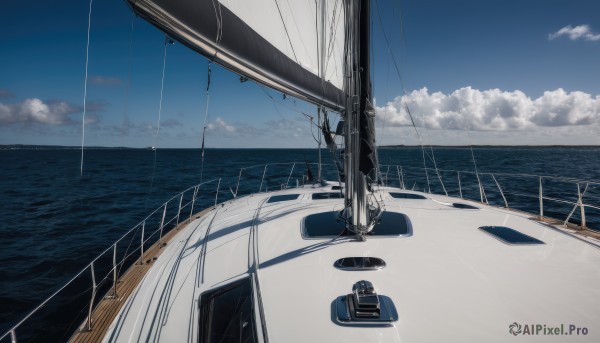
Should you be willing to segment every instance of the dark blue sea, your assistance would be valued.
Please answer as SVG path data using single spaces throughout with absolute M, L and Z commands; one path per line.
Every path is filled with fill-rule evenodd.
M 198 188 L 194 211 L 231 198 L 235 192 L 239 195 L 296 186 L 310 173 L 316 176 L 317 149 L 207 149 L 202 170 L 201 151 L 196 149 L 85 149 L 84 172 L 80 177 L 80 151 L 75 149 L 44 148 L 30 149 L 0 149 L 0 336 L 86 266 L 99 254 L 165 202 L 180 192 L 203 181 L 209 182 Z M 544 198 L 544 215 L 564 220 L 573 209 L 578 199 L 578 187 L 585 203 L 600 208 L 600 147 L 509 147 L 441 148 L 399 147 L 379 149 L 382 181 L 390 185 L 441 193 L 445 190 L 451 195 L 481 200 L 473 157 L 485 192 L 485 199 L 491 204 L 510 207 L 539 214 L 540 175 Z M 91 294 L 92 277 L 89 269 L 16 330 L 18 341 L 50 342 L 66 340 L 85 317 Z M 119 259 L 129 254 L 129 262 L 138 257 L 140 231 L 139 227 L 119 243 Z M 107 290 L 111 282 L 100 282 L 109 272 L 113 253 L 106 253 L 97 263 L 95 272 L 100 292 Z M 600 229 L 600 211 L 592 207 L 585 207 L 587 227 Z M 322 150 L 325 179 L 337 179 L 330 152 Z M 156 231 L 161 220 L 162 209 L 147 220 L 147 232 Z M 177 197 L 168 204 L 167 218 L 173 218 L 181 198 Z M 569 221 L 581 224 L 581 214 L 578 206 Z M 192 198 L 193 188 L 181 199 L 184 206 Z M 184 214 L 192 210 L 189 203 Z M 175 225 L 171 221 L 165 230 Z

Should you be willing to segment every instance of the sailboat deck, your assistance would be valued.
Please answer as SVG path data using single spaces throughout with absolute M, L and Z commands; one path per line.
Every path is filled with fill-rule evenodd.
M 600 252 L 597 241 L 577 239 L 563 230 L 530 220 L 531 215 L 447 197 L 425 194 L 426 200 L 394 199 L 387 194 L 392 189 L 384 189 L 376 194 L 387 211 L 405 213 L 412 223 L 414 235 L 409 237 L 372 237 L 361 243 L 351 238 L 307 239 L 302 237 L 302 221 L 308 214 L 338 210 L 343 206 L 343 199 L 312 200 L 312 193 L 332 191 L 329 187 L 285 190 L 281 192 L 256 194 L 222 204 L 208 215 L 193 221 L 164 250 L 110 326 L 103 342 L 128 342 L 133 338 L 148 341 L 195 341 L 199 334 L 199 302 L 203 293 L 255 274 L 259 281 L 266 327 L 270 341 L 402 341 L 456 341 L 463 340 L 507 341 L 515 338 L 505 332 L 513 321 L 554 324 L 571 321 L 578 325 L 591 327 L 599 318 Z M 330 316 L 332 300 L 351 291 L 352 284 L 360 279 L 371 280 L 379 293 L 393 298 L 401 319 L 390 328 L 365 328 L 357 330 L 336 325 Z M 540 246 L 510 246 L 476 229 L 483 225 L 499 225 L 511 227 L 547 243 Z M 334 260 L 352 256 L 369 256 L 381 258 L 388 264 L 382 271 L 347 272 L 333 269 Z M 269 203 L 271 195 L 299 193 L 297 200 Z M 451 207 L 453 200 L 477 206 L 480 210 L 464 210 Z M 422 330 L 434 321 L 439 330 Z M 509 303 L 502 299 L 519 299 Z M 578 292 L 564 292 L 575 288 Z
M 144 264 L 140 263 L 141 259 L 139 259 L 132 265 L 128 269 L 117 281 L 117 297 L 112 297 L 113 288 L 108 294 L 99 301 L 92 313 L 92 330 L 87 330 L 87 321 L 81 324 L 78 330 L 73 334 L 69 340 L 70 343 L 90 343 L 101 342 L 106 334 L 110 325 L 112 324 L 116 317 L 135 289 L 140 283 L 154 263 L 164 250 L 164 246 L 168 245 L 172 240 L 184 227 L 188 225 L 189 221 L 184 221 L 175 228 L 166 233 L 161 240 L 152 245 L 148 250 L 144 252 Z M 194 218 L 199 218 L 209 212 L 213 208 L 207 208 L 194 216 Z

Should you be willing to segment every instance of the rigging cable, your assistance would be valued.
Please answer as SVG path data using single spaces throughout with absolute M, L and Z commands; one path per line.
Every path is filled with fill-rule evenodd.
M 432 162 L 434 166 L 435 171 L 439 181 L 446 196 L 448 196 L 448 193 L 441 178 L 437 164 L 435 159 L 435 155 L 432 144 L 431 143 L 431 139 L 429 139 L 429 147 L 431 151 L 431 157 L 428 153 L 427 155 Z M 422 111 L 421 113 L 421 117 L 423 128 L 424 128 L 428 138 L 429 138 L 429 136 L 426 125 L 425 124 L 424 115 Z
M 126 129 L 127 131 L 130 124 L 129 117 L 129 96 L 131 89 L 132 79 L 133 57 L 133 48 L 134 30 L 135 12 L 131 10 L 131 20 L 129 42 L 128 67 L 128 72 L 127 83 L 125 89 L 124 111 L 122 128 L 121 131 L 123 137 L 126 133 Z
M 162 108 L 163 103 L 164 83 L 166 66 L 167 52 L 167 46 L 174 43 L 167 35 L 165 35 L 164 46 L 163 59 L 163 63 L 161 81 L 159 104 L 157 124 L 157 129 L 154 135 L 153 144 L 152 148 L 154 153 L 153 167 L 150 186 L 148 195 L 152 191 L 155 175 L 157 161 L 158 141 L 158 137 L 160 129 L 160 124 Z
M 211 81 L 211 69 L 212 59 L 208 64 L 207 76 L 206 99 L 205 115 L 202 135 L 201 154 L 201 164 L 200 183 L 202 183 L 203 177 L 204 162 L 205 150 L 205 137 L 207 125 L 210 96 L 209 92 Z
M 91 24 L 92 6 L 93 0 L 90 0 L 89 6 L 88 21 L 87 39 L 86 50 L 85 71 L 84 90 L 83 105 L 82 128 L 81 156 L 80 171 L 80 177 L 84 176 L 83 175 L 84 150 L 85 136 L 85 125 L 86 109 L 87 94 L 88 74 L 89 54 L 90 38 Z
M 339 0 L 336 0 L 333 10 L 332 15 L 332 20 L 330 26 L 330 30 L 329 45 L 327 49 L 327 62 L 332 57 L 335 39 L 334 38 L 334 32 L 336 32 L 338 25 L 340 21 L 342 10 L 338 10 L 338 6 Z M 337 76 L 339 74 L 338 65 L 335 55 L 333 55 L 334 63 L 335 75 Z M 327 69 L 327 64 L 324 67 L 324 75 L 326 75 Z
M 407 93 L 404 84 L 397 62 L 391 50 L 391 46 L 385 30 L 383 26 L 381 15 L 379 9 L 379 5 L 377 0 L 375 0 L 375 7 L 377 14 L 379 24 L 394 65 L 395 69 L 400 81 L 403 93 L 402 100 L 407 113 L 411 121 L 413 127 L 415 131 L 421 147 L 425 174 L 427 182 L 429 193 L 431 193 L 430 183 L 427 171 L 427 168 L 425 156 L 425 150 L 423 145 L 423 141 L 419 133 L 417 128 L 413 117 L 405 97 L 406 97 Z
M 215 39 L 216 47 L 215 52 L 211 60 L 209 60 L 207 68 L 207 76 L 206 99 L 205 116 L 202 134 L 201 153 L 201 164 L 200 179 L 200 183 L 202 183 L 203 177 L 204 164 L 205 150 L 205 140 L 209 109 L 210 95 L 209 91 L 211 83 L 211 72 L 212 74 L 211 66 L 217 55 L 221 40 L 222 36 L 222 15 L 221 6 L 219 2 L 217 1 L 218 6 L 216 5 L 214 0 L 212 2 L 215 13 L 217 24 L 217 31 Z
M 480 192 L 480 199 L 483 204 L 484 199 L 485 199 L 487 203 L 487 198 L 485 194 L 485 191 L 481 182 L 477 166 L 471 139 L 470 133 L 470 129 L 467 117 L 466 116 L 462 111 L 458 111 L 462 114 L 466 124 L 468 140 L 472 159 L 474 166 Z
M 162 70 L 161 83 L 159 103 L 158 116 L 157 125 L 157 129 L 154 136 L 154 143 L 153 147 L 157 147 L 158 142 L 157 141 L 160 129 L 161 114 L 162 110 L 163 99 L 164 83 L 166 66 L 167 52 L 167 46 L 174 43 L 169 37 L 165 35 L 164 47 L 163 58 L 163 65 Z
M 298 58 L 297 58 L 293 45 L 286 26 L 285 23 L 282 13 L 277 0 L 275 0 L 275 3 L 277 7 L 283 26 L 289 43 L 292 50 L 292 52 L 297 63 L 299 64 Z

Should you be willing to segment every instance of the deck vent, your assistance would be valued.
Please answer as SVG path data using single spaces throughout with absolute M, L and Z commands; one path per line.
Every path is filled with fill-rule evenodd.
M 376 293 L 375 289 L 372 283 L 366 280 L 362 280 L 355 283 L 352 288 L 352 293 L 337 298 L 335 302 L 336 320 L 337 324 L 344 325 L 379 326 L 390 326 L 391 323 L 398 320 L 398 315 L 395 306 L 390 298 Z
M 285 194 L 283 195 L 279 195 L 271 196 L 267 202 L 268 203 L 273 203 L 277 202 L 288 201 L 298 199 L 299 195 L 300 194 Z
M 335 268 L 348 271 L 355 271 L 378 270 L 384 268 L 386 265 L 385 261 L 380 258 L 372 257 L 345 257 L 347 258 L 342 258 L 335 261 L 334 266 Z
M 545 244 L 544 242 L 515 230 L 507 227 L 499 226 L 483 226 L 478 228 L 491 235 L 495 238 L 507 244 L 512 245 L 528 245 Z
M 453 203 L 452 206 L 456 208 L 463 209 L 476 209 L 478 210 L 479 208 L 475 206 L 467 204 L 461 203 Z
M 338 199 L 343 198 L 343 195 L 339 192 L 327 192 L 323 193 L 313 193 L 312 195 L 312 199 L 314 200 L 333 199 Z
M 354 236 L 355 234 L 346 230 L 346 225 L 340 218 L 336 211 L 311 214 L 305 217 L 303 221 L 302 230 L 302 234 L 303 238 L 333 238 L 341 236 Z M 372 231 L 368 233 L 365 237 L 376 237 L 380 236 L 397 237 L 402 236 L 404 237 L 412 235 L 412 226 L 408 217 L 402 213 L 386 211 L 382 213 L 378 221 L 375 225 Z
M 389 193 L 393 198 L 400 199 L 427 199 L 425 196 L 418 194 L 402 192 L 391 192 Z

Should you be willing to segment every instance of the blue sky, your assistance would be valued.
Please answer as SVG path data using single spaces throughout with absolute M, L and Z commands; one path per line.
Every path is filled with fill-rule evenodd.
M 591 0 L 449 1 L 436 0 L 400 1 L 377 0 L 382 21 L 402 77 L 400 81 L 380 29 L 378 12 L 374 11 L 374 79 L 379 144 L 419 144 L 405 109 L 407 103 L 425 144 L 600 144 L 600 2 Z M 160 131 L 156 137 L 160 93 L 164 35 L 141 19 L 132 17 L 130 10 L 122 0 L 95 0 L 93 4 L 87 106 L 86 145 L 146 147 L 200 147 L 206 103 L 207 61 L 180 44 L 168 46 Z M 88 5 L 88 1 L 31 1 L 3 0 L 0 6 L 0 144 L 51 144 L 77 146 L 81 141 L 81 129 Z M 309 120 L 300 112 L 315 115 L 315 107 L 283 96 L 251 82 L 239 83 L 238 76 L 213 65 L 206 144 L 211 147 L 315 147 Z

